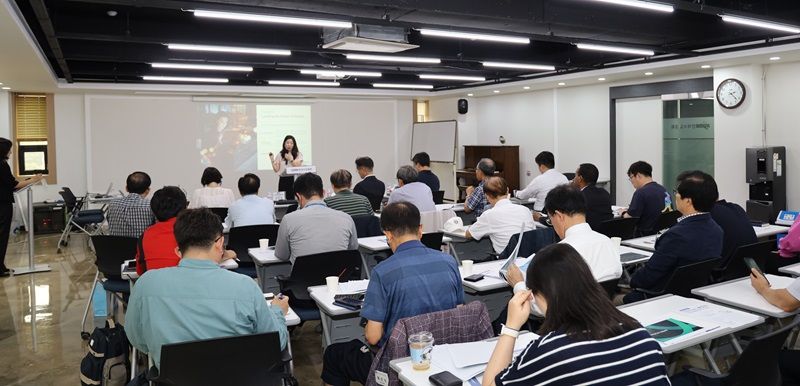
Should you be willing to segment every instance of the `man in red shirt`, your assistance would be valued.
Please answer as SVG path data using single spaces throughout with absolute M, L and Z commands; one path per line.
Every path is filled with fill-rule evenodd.
M 137 249 L 136 264 L 137 273 L 141 275 L 147 270 L 177 266 L 181 257 L 177 252 L 177 243 L 174 233 L 174 226 L 178 213 L 185 209 L 188 204 L 185 194 L 181 189 L 175 186 L 166 186 L 154 193 L 149 203 L 156 218 L 157 222 L 146 229 L 141 238 Z

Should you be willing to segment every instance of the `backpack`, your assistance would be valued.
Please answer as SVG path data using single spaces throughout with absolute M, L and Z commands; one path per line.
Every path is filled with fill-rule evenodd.
M 80 378 L 82 386 L 124 386 L 128 379 L 128 365 L 129 343 L 122 325 L 115 324 L 114 320 L 108 319 L 104 328 L 95 328 L 91 335 L 89 342 L 89 351 L 81 362 L 81 371 Z

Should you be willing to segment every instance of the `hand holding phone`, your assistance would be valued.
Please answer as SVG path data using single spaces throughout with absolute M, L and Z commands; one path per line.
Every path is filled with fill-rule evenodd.
M 763 272 L 757 264 L 753 258 L 746 257 L 743 259 L 745 263 L 751 270 L 755 269 L 761 277 L 763 277 L 767 284 L 771 286 L 771 285 L 766 277 Z M 752 271 L 751 274 L 752 276 Z

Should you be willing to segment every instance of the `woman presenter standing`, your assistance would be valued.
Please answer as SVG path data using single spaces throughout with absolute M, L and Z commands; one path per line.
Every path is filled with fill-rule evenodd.
M 286 200 L 295 200 L 293 189 L 294 176 L 286 174 L 286 167 L 293 167 L 302 166 L 303 161 L 303 157 L 298 148 L 295 138 L 288 134 L 284 139 L 282 148 L 277 157 L 272 153 L 268 153 L 274 171 L 280 175 L 278 187 L 278 191 L 286 192 Z

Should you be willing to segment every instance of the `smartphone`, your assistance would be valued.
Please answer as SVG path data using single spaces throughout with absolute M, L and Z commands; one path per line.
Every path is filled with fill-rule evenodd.
M 472 282 L 476 282 L 482 280 L 484 277 L 484 275 L 480 274 L 475 274 L 468 276 L 464 277 L 464 280 L 467 281 Z
M 455 376 L 451 372 L 445 371 L 430 376 L 429 379 L 430 383 L 437 386 L 459 386 L 463 383 L 461 379 Z
M 268 293 L 263 293 L 265 300 L 270 301 L 275 297 L 274 293 L 270 293 L 272 292 Z
M 768 284 L 769 284 L 769 282 L 763 272 L 754 260 L 753 258 L 746 257 L 743 259 L 746 265 L 751 269 L 756 269 L 759 273 L 760 274 L 765 277 L 765 281 L 766 279 Z

